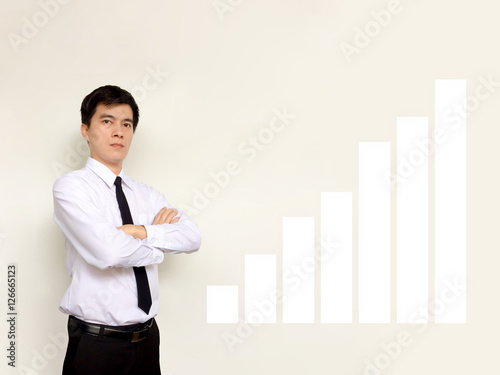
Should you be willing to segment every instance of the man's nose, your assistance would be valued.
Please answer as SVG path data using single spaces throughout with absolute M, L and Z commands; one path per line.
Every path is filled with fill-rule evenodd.
M 122 126 L 119 124 L 118 124 L 114 126 L 113 131 L 113 136 L 116 137 L 123 137 L 123 133 Z

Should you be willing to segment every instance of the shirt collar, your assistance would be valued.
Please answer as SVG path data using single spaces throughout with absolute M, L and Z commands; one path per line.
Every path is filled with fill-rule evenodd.
M 106 166 L 100 162 L 90 157 L 89 157 L 86 164 L 86 167 L 93 171 L 96 174 L 111 188 L 113 187 L 117 176 Z M 130 178 L 124 174 L 123 167 L 118 176 L 122 177 L 122 181 L 128 187 L 132 190 L 132 185 L 130 182 Z

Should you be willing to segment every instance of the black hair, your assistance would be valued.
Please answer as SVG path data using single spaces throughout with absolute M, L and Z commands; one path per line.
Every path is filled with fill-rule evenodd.
M 98 88 L 93 91 L 85 97 L 82 103 L 80 111 L 81 113 L 81 120 L 83 124 L 90 126 L 91 118 L 95 114 L 97 106 L 100 104 L 107 106 L 115 104 L 126 104 L 131 107 L 133 114 L 133 131 L 135 132 L 139 119 L 139 108 L 132 95 L 128 91 L 124 90 L 117 86 L 110 85 L 106 85 Z

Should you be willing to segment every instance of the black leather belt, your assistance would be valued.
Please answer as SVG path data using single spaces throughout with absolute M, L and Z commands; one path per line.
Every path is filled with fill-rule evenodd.
M 121 339 L 129 341 L 132 343 L 143 341 L 147 336 L 149 331 L 153 324 L 153 318 L 142 324 L 135 325 L 128 327 L 120 328 L 122 327 L 113 327 L 85 322 L 75 317 L 70 316 L 69 320 L 77 325 L 84 332 L 96 336 L 100 336 L 100 335 L 108 337 Z M 137 329 L 133 328 L 137 325 Z

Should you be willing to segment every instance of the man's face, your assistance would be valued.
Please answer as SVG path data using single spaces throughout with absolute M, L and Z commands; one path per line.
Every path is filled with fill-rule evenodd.
M 95 113 L 91 119 L 90 126 L 83 124 L 81 126 L 81 131 L 84 138 L 89 142 L 91 157 L 102 163 L 112 170 L 116 174 L 120 173 L 122 166 L 122 162 L 126 157 L 130 147 L 133 135 L 133 113 L 131 107 L 126 104 L 117 104 L 106 106 L 102 104 L 98 104 Z

